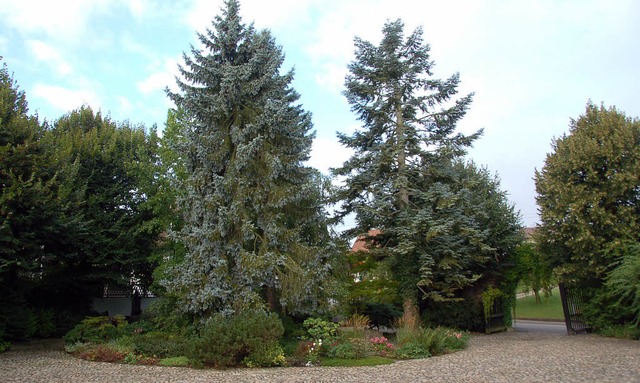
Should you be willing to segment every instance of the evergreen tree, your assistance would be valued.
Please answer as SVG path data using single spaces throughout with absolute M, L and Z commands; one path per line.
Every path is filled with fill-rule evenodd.
M 479 240 L 479 228 L 467 218 L 457 203 L 459 198 L 447 190 L 448 186 L 435 180 L 434 175 L 465 153 L 465 149 L 479 136 L 480 132 L 467 136 L 455 132 L 456 124 L 464 115 L 473 98 L 471 94 L 451 102 L 457 93 L 459 78 L 457 73 L 445 81 L 432 78 L 433 63 L 429 55 L 429 45 L 423 42 L 422 29 L 418 28 L 406 38 L 403 33 L 404 24 L 400 20 L 384 24 L 382 42 L 377 46 L 358 38 L 355 39 L 356 53 L 345 81 L 347 99 L 363 124 L 363 128 L 350 136 L 338 134 L 339 141 L 356 152 L 341 168 L 333 170 L 335 175 L 345 177 L 345 185 L 336 196 L 342 203 L 338 218 L 355 212 L 357 226 L 346 234 L 352 236 L 368 232 L 371 228 L 379 228 L 382 233 L 370 239 L 373 249 L 383 257 L 392 257 L 400 283 L 406 320 L 414 321 L 417 316 L 418 282 L 425 296 L 435 299 L 446 299 L 451 291 L 471 283 L 475 278 L 457 270 L 464 270 L 468 257 L 484 257 L 482 252 L 470 254 L 470 249 L 484 249 Z M 452 270 L 445 280 L 434 279 L 433 274 L 436 267 Z M 437 221 L 429 214 L 429 209 L 449 209 Z M 439 238 L 438 250 L 424 248 L 424 241 Z
M 328 272 L 326 243 L 328 236 L 322 210 L 321 191 L 318 172 L 302 165 L 308 158 L 313 137 L 311 116 L 296 103 L 300 97 L 290 86 L 294 73 L 279 74 L 284 57 L 269 31 L 256 31 L 253 26 L 241 23 L 238 1 L 228 0 L 222 12 L 212 23 L 213 28 L 198 36 L 204 47 L 203 51 L 192 48 L 192 58 L 184 54 L 185 66 L 180 70 L 185 81 L 177 80 L 181 92 L 168 94 L 181 112 L 178 117 L 183 130 L 183 140 L 176 143 L 175 151 L 182 154 L 187 177 L 178 194 L 178 207 L 185 223 L 176 236 L 186 247 L 184 261 L 172 270 L 165 283 L 169 292 L 182 298 L 185 312 L 203 316 L 216 312 L 231 313 L 262 306 L 266 300 L 272 309 L 280 305 L 287 311 L 311 311 L 319 304 L 318 296 Z

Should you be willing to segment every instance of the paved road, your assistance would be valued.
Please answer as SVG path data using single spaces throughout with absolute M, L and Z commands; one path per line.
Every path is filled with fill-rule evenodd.
M 171 382 L 286 382 L 441 382 L 446 383 L 493 382 L 545 383 L 550 382 L 591 382 L 640 383 L 640 343 L 636 341 L 620 340 L 590 335 L 568 336 L 545 332 L 530 332 L 512 331 L 490 335 L 474 335 L 468 349 L 447 355 L 420 360 L 402 361 L 386 366 L 351 368 L 283 368 L 262 369 L 200 370 L 151 366 L 135 366 L 90 362 L 74 359 L 61 351 L 59 342 L 42 342 L 18 346 L 8 352 L 0 354 L 0 383 L 72 382 L 138 382 L 142 383 Z

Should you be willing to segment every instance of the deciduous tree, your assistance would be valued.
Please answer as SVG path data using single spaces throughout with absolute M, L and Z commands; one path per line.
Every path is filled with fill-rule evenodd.
M 542 169 L 535 174 L 537 197 L 541 218 L 537 239 L 544 253 L 554 266 L 561 266 L 560 272 L 570 278 L 577 278 L 582 280 L 602 279 L 616 260 L 609 257 L 612 253 L 604 250 L 625 240 L 640 241 L 640 121 L 631 118 L 614 108 L 607 108 L 588 103 L 584 114 L 576 120 L 571 120 L 569 133 L 553 140 L 552 153 L 548 154 Z
M 632 324 L 637 338 L 638 308 L 628 306 L 637 304 L 638 296 L 637 282 L 640 278 L 637 259 L 640 240 L 640 120 L 628 117 L 614 107 L 598 106 L 588 102 L 584 115 L 570 122 L 570 132 L 552 142 L 552 153 L 548 154 L 543 168 L 535 174 L 537 197 L 541 219 L 537 240 L 543 255 L 551 265 L 555 266 L 561 280 L 577 283 L 586 299 L 585 315 L 594 327 L 602 328 L 614 325 Z

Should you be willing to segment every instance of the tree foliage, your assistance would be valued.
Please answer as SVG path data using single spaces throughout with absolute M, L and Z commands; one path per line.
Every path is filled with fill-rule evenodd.
M 100 295 L 105 284 L 128 286 L 134 281 L 144 288 L 149 286 L 154 263 L 150 258 L 163 225 L 151 201 L 158 195 L 156 179 L 156 157 L 157 145 L 154 131 L 147 134 L 144 129 L 115 123 L 86 107 L 71 112 L 50 124 L 40 124 L 36 116 L 29 116 L 25 93 L 20 91 L 4 66 L 0 73 L 0 292 L 3 298 L 0 307 L 0 326 L 10 338 L 19 339 L 37 335 L 49 336 L 66 330 L 72 323 L 74 315 L 84 315 L 89 311 L 92 298 Z
M 321 179 L 317 172 L 303 165 L 308 158 L 313 138 L 311 116 L 297 104 L 299 96 L 290 86 L 294 73 L 279 74 L 284 57 L 269 31 L 256 31 L 252 25 L 245 25 L 240 18 L 238 1 L 230 0 L 205 34 L 198 34 L 203 51 L 192 48 L 191 56 L 184 55 L 185 66 L 180 69 L 183 80 L 178 80 L 179 93 L 168 93 L 180 112 L 177 117 L 183 129 L 183 140 L 175 143 L 174 152 L 182 153 L 186 178 L 180 185 L 178 204 L 185 224 L 175 235 L 186 247 L 184 261 L 173 269 L 165 283 L 170 292 L 181 297 L 186 311 L 200 316 L 217 312 L 230 313 L 262 306 L 266 299 L 273 308 L 279 304 L 287 310 L 313 310 L 319 303 L 318 297 L 328 272 L 328 234 L 323 217 Z
M 0 260 L 0 275 L 4 283 L 16 283 L 13 279 L 19 274 L 38 271 L 38 259 L 45 256 L 44 242 L 51 238 L 46 233 L 48 227 L 55 225 L 56 218 L 50 205 L 55 202 L 51 191 L 53 178 L 50 170 L 46 166 L 43 155 L 44 150 L 39 141 L 43 133 L 37 117 L 28 115 L 28 105 L 24 91 L 20 91 L 5 64 L 0 71 L 0 164 L 0 218 L 0 249 L 2 256 Z
M 633 303 L 637 292 L 633 284 L 621 283 L 621 275 L 637 280 L 634 258 L 638 256 L 637 245 L 640 241 L 640 122 L 637 118 L 630 118 L 613 107 L 607 108 L 588 103 L 584 114 L 576 120 L 571 120 L 569 133 L 555 140 L 552 145 L 553 152 L 548 154 L 543 168 L 535 176 L 541 219 L 537 240 L 546 259 L 558 272 L 562 280 L 576 283 L 584 289 L 588 302 L 585 312 L 596 327 L 637 322 L 637 308 L 624 307 L 621 302 Z
M 570 122 L 570 132 L 555 140 L 552 145 L 553 152 L 547 155 L 544 166 L 535 176 L 538 203 L 541 216 L 541 223 L 537 240 L 553 266 L 562 266 L 563 274 L 583 280 L 603 278 L 615 260 L 609 257 L 606 249 L 625 240 L 638 241 L 640 237 L 640 177 L 640 121 L 628 117 L 614 108 L 607 108 L 588 103 L 584 115 Z
M 161 231 L 165 229 L 151 203 L 158 192 L 155 188 L 155 166 L 157 154 L 157 139 L 154 132 L 147 134 L 143 127 L 134 127 L 126 123 L 119 124 L 86 107 L 82 107 L 58 119 L 47 133 L 44 139 L 48 146 L 55 149 L 48 160 L 58 169 L 58 178 L 60 182 L 59 197 L 63 204 L 64 214 L 77 223 L 74 234 L 66 246 L 67 267 L 72 271 L 76 283 L 83 283 L 85 290 L 90 285 L 101 287 L 106 284 L 128 287 L 134 279 L 144 288 L 149 288 L 154 264 L 150 258 Z
M 553 285 L 554 277 L 553 272 L 553 268 L 549 266 L 547 259 L 538 250 L 536 244 L 529 242 L 524 242 L 516 249 L 520 271 L 522 287 L 528 291 L 533 291 L 536 303 L 541 303 L 540 291 L 544 291 L 545 297 L 550 295 Z
M 500 230 L 513 231 L 513 225 L 517 226 L 517 218 L 510 217 L 502 230 L 496 225 L 494 233 L 483 225 L 492 223 L 472 205 L 482 198 L 477 186 L 483 182 L 490 184 L 482 193 L 501 193 L 476 169 L 457 162 L 481 132 L 470 135 L 456 133 L 456 125 L 465 114 L 472 100 L 472 94 L 455 100 L 460 75 L 456 74 L 445 80 L 435 79 L 432 72 L 434 64 L 429 55 L 429 45 L 424 43 L 420 27 L 405 38 L 403 23 L 399 20 L 384 24 L 382 42 L 377 46 L 359 38 L 355 39 L 356 53 L 345 81 L 347 99 L 364 127 L 351 135 L 337 134 L 341 143 L 355 151 L 354 155 L 333 173 L 345 178 L 345 184 L 335 197 L 341 202 L 338 218 L 355 212 L 357 226 L 345 234 L 351 236 L 367 233 L 372 228 L 381 229 L 381 234 L 369 237 L 371 252 L 382 258 L 391 258 L 395 276 L 399 282 L 406 312 L 414 310 L 417 297 L 435 301 L 453 299 L 456 291 L 475 282 L 482 274 L 482 266 L 499 250 L 490 243 L 501 237 Z M 500 204 L 505 202 L 502 195 L 498 199 Z

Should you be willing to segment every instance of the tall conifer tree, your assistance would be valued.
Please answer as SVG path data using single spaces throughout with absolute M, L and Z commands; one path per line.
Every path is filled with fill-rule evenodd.
M 192 48 L 192 58 L 184 54 L 185 66 L 180 69 L 184 80 L 178 80 L 180 93 L 168 93 L 179 109 L 184 138 L 174 148 L 182 154 L 187 176 L 177 202 L 184 219 L 184 226 L 176 235 L 186 246 L 185 260 L 171 272 L 165 284 L 169 291 L 183 298 L 185 312 L 203 316 L 215 312 L 232 313 L 263 306 L 266 301 L 273 310 L 279 306 L 289 311 L 313 310 L 328 268 L 325 261 L 328 235 L 321 205 L 318 172 L 302 164 L 308 159 L 313 138 L 311 116 L 297 104 L 299 96 L 290 86 L 294 73 L 279 74 L 285 56 L 268 31 L 256 31 L 253 26 L 242 24 L 237 0 L 227 0 L 221 16 L 217 16 L 205 34 L 198 34 L 203 50 Z
M 373 228 L 381 229 L 381 234 L 371 238 L 373 251 L 385 257 L 391 257 L 400 283 L 406 320 L 415 321 L 417 314 L 418 284 L 427 297 L 434 299 L 444 299 L 450 295 L 450 291 L 472 282 L 473 278 L 462 272 L 466 261 L 460 260 L 469 253 L 458 256 L 451 246 L 439 252 L 424 248 L 424 243 L 430 240 L 426 236 L 441 236 L 457 247 L 480 249 L 486 248 L 479 242 L 480 232 L 472 220 L 465 218 L 461 207 L 455 207 L 457 197 L 449 191 L 445 182 L 438 182 L 435 178 L 445 170 L 435 170 L 464 154 L 466 148 L 479 136 L 480 132 L 467 136 L 455 132 L 456 126 L 472 101 L 472 93 L 453 102 L 459 82 L 458 73 L 446 80 L 434 79 L 432 71 L 434 64 L 429 55 L 430 46 L 424 43 L 421 27 L 405 38 L 403 31 L 405 25 L 399 20 L 385 23 L 381 44 L 376 46 L 359 38 L 355 39 L 355 59 L 349 66 L 349 72 L 345 81 L 347 99 L 364 127 L 351 135 L 337 134 L 341 143 L 355 151 L 354 155 L 339 168 L 334 170 L 335 175 L 345 177 L 345 185 L 336 196 L 342 203 L 338 217 L 355 212 L 357 226 L 346 234 L 351 236 L 366 233 Z M 448 268 L 450 272 L 447 280 L 441 281 L 433 280 L 434 271 L 438 268 Z M 440 214 L 433 218 L 432 212 L 449 206 L 453 214 Z

